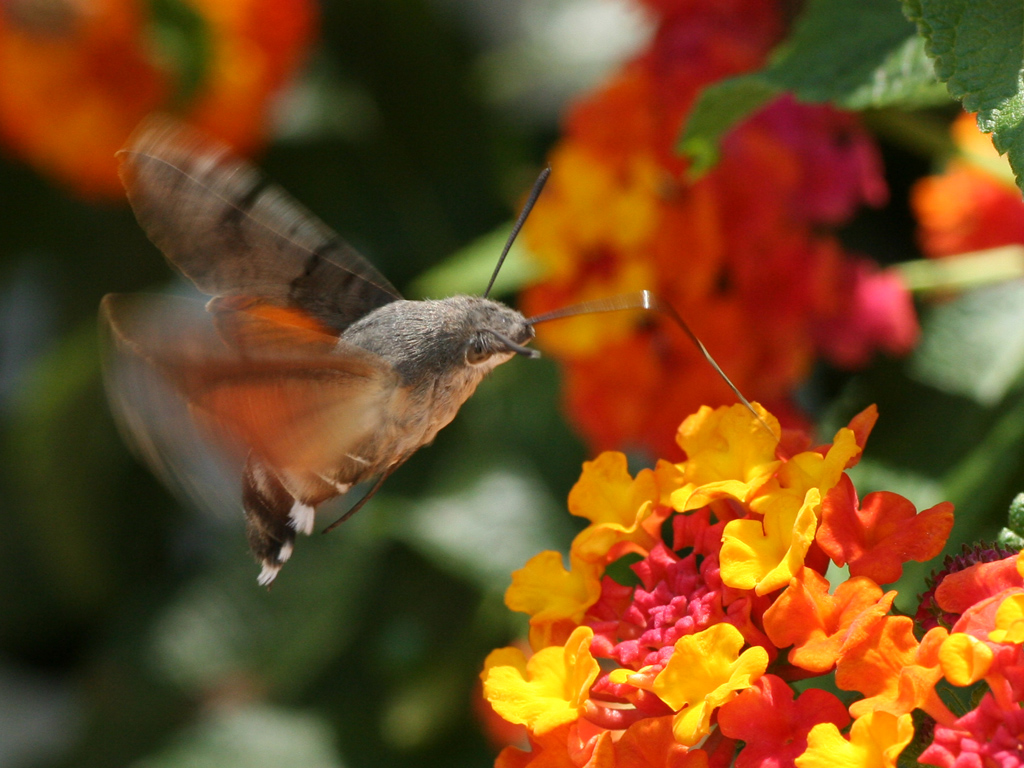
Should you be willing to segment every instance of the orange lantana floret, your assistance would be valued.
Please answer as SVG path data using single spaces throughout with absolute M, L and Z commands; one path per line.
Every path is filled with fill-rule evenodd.
M 836 673 L 836 684 L 840 689 L 860 691 L 866 698 L 851 704 L 850 711 L 856 718 L 872 711 L 884 711 L 900 716 L 918 707 L 942 722 L 951 722 L 953 717 L 936 693 L 934 686 L 943 676 L 939 658 L 939 651 L 948 634 L 943 628 L 936 628 L 928 632 L 919 644 L 914 636 L 912 619 L 900 616 L 887 616 L 878 621 L 855 626 L 841 652 Z
M 687 160 L 677 152 L 677 141 L 698 92 L 716 79 L 759 66 L 785 22 L 779 4 L 737 0 L 728 3 L 680 4 L 658 19 L 650 47 L 572 107 L 563 138 L 550 155 L 555 176 L 524 230 L 525 241 L 544 274 L 522 297 L 528 315 L 622 291 L 649 290 L 678 309 L 741 390 L 782 413 L 795 386 L 806 376 L 820 350 L 842 365 L 862 365 L 879 345 L 899 353 L 914 343 L 916 326 L 912 305 L 897 275 L 883 275 L 866 259 L 848 255 L 826 229 L 847 219 L 859 203 L 880 204 L 887 197 L 877 152 L 853 115 L 782 98 L 734 129 L 722 149 L 721 162 L 699 181 L 689 177 Z M 595 449 L 643 447 L 662 457 L 673 457 L 672 436 L 665 428 L 703 404 L 733 403 L 734 396 L 682 332 L 638 313 L 582 318 L 539 329 L 538 341 L 563 360 L 566 400 L 571 416 Z
M 983 601 L 1007 590 L 1024 588 L 1024 580 L 1018 570 L 1018 556 L 1014 555 L 992 562 L 981 562 L 947 575 L 941 581 L 935 591 L 935 599 L 941 609 L 951 614 L 962 614 Z
M 1016 186 L 1007 160 L 995 150 L 991 138 L 978 129 L 975 114 L 963 113 L 954 122 L 951 132 L 960 154 L 950 161 L 943 173 L 922 179 L 915 184 L 911 196 L 911 204 L 919 223 L 919 237 L 922 249 L 928 256 L 945 256 L 1024 242 L 1024 203 Z
M 830 723 L 843 730 L 850 721 L 846 708 L 836 696 L 825 691 L 811 688 L 795 698 L 794 691 L 781 678 L 767 674 L 720 709 L 718 717 L 719 727 L 729 737 L 747 743 L 735 762 L 735 768 L 759 768 L 788 765 L 806 749 L 808 732 L 817 724 Z
M 829 582 L 813 569 L 803 568 L 789 586 L 764 614 L 765 632 L 778 648 L 793 647 L 788 656 L 790 663 L 809 671 L 819 674 L 829 671 L 838 659 L 852 624 L 880 620 L 889 610 L 897 592 L 893 591 L 884 594 L 877 584 L 864 577 L 856 577 L 840 583 L 833 595 L 829 593 Z

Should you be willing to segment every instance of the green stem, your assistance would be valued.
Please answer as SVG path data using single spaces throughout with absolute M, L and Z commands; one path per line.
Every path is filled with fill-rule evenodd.
M 1024 277 L 1024 245 L 1008 245 L 995 248 L 932 259 L 923 259 L 901 263 L 893 267 L 901 276 L 908 289 L 917 292 L 956 290 L 1003 282 Z
M 957 154 L 958 150 L 950 137 L 948 121 L 930 113 L 916 113 L 887 109 L 885 110 L 869 110 L 862 113 L 862 118 L 869 129 L 881 137 L 920 156 L 939 162 L 944 161 Z

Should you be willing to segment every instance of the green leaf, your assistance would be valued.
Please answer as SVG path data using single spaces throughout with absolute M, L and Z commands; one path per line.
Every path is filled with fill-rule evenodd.
M 718 162 L 720 143 L 725 134 L 734 126 L 783 92 L 762 73 L 755 73 L 726 80 L 702 92 L 686 124 L 679 145 L 679 150 L 691 159 L 690 173 L 695 176 L 703 174 Z
M 917 23 L 920 33 L 925 38 L 927 52 L 934 57 L 936 74 L 946 85 L 953 98 L 961 99 L 966 110 L 978 113 L 979 129 L 993 134 L 993 143 L 999 152 L 1007 154 L 1019 187 L 1024 183 L 1024 94 L 1021 83 L 1024 58 L 1024 5 L 1010 0 L 902 0 L 907 17 Z
M 180 0 L 150 0 L 149 7 L 151 14 L 151 35 L 153 43 L 160 55 L 161 62 L 172 72 L 176 82 L 176 90 L 173 100 L 174 106 L 183 107 L 196 95 L 206 81 L 212 59 L 212 47 L 210 31 L 206 20 L 191 4 Z
M 902 14 L 898 5 L 890 0 L 815 0 L 798 21 L 789 40 L 775 55 L 764 73 L 778 87 L 794 92 L 802 101 L 829 102 L 852 109 L 875 108 L 890 106 L 917 106 L 949 99 L 942 93 L 913 26 Z
M 794 26 L 792 34 L 763 70 L 720 82 L 702 92 L 685 128 L 679 147 L 693 158 L 696 172 L 704 171 L 716 157 L 718 143 L 727 131 L 780 93 L 790 92 L 803 102 L 829 102 L 848 109 L 878 108 L 896 106 L 915 108 L 948 101 L 948 94 L 936 78 L 931 63 L 913 26 L 891 0 L 814 0 Z

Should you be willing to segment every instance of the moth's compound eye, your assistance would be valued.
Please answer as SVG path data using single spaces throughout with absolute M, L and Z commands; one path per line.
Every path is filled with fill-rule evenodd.
M 481 336 L 477 335 L 472 338 L 467 346 L 466 353 L 466 362 L 473 365 L 479 364 L 485 361 L 492 355 L 492 351 L 485 345 Z

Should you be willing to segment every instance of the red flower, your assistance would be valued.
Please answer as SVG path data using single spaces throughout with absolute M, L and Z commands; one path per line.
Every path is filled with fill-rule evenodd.
M 933 743 L 920 755 L 919 762 L 947 768 L 977 768 L 981 766 L 997 766 L 1001 768 L 1018 768 L 1024 765 L 1024 753 L 1021 748 L 1024 743 L 1024 711 L 1018 703 L 1012 710 L 1000 707 L 990 693 L 986 693 L 976 707 L 949 726 L 936 725 Z
M 736 760 L 735 768 L 784 768 L 794 765 L 794 761 L 807 748 L 807 735 L 813 726 L 828 722 L 843 730 L 851 720 L 843 703 L 831 693 L 817 689 L 808 689 L 796 699 L 792 689 L 781 679 L 773 675 L 764 675 L 750 688 L 722 707 L 718 716 L 719 727 L 726 736 L 746 743 Z
M 901 577 L 903 563 L 912 560 L 924 562 L 938 555 L 947 540 L 953 526 L 953 505 L 947 501 L 918 513 L 912 503 L 897 494 L 885 492 L 870 493 L 859 507 L 856 492 L 848 476 L 844 476 L 840 483 L 827 494 L 822 506 L 822 523 L 815 540 L 837 565 L 849 564 L 851 576 L 865 576 L 880 584 L 893 583 Z

